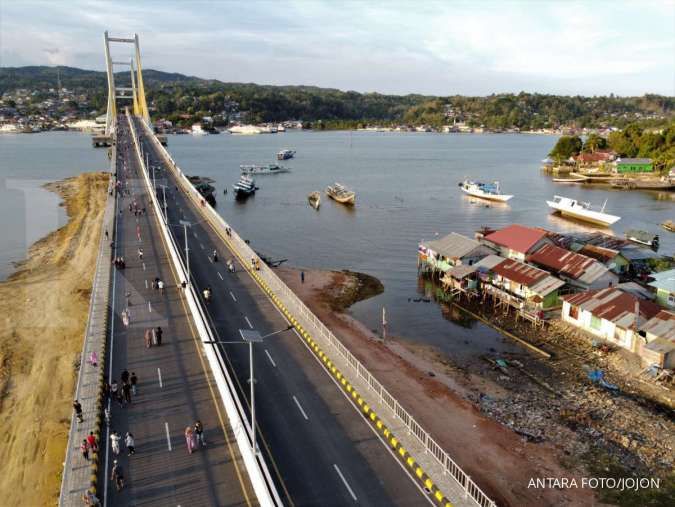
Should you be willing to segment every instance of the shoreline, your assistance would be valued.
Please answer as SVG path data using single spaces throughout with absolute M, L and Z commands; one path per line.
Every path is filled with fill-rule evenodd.
M 67 444 L 72 398 L 87 317 L 97 249 L 94 239 L 99 237 L 109 178 L 108 173 L 84 173 L 77 176 L 46 184 L 46 189 L 59 195 L 66 210 L 68 219 L 66 224 L 38 240 L 29 247 L 26 258 L 15 264 L 16 269 L 0 286 L 0 312 L 8 317 L 0 320 L 0 422 L 4 430 L 0 454 L 4 472 L 0 478 L 0 488 L 8 505 L 44 505 L 54 503 L 58 496 L 65 448 Z
M 482 356 L 475 361 L 459 363 L 435 347 L 389 335 L 386 342 L 348 313 L 349 305 L 370 296 L 358 292 L 358 278 L 349 272 L 305 269 L 305 284 L 300 283 L 300 268 L 285 267 L 277 270 L 278 274 L 400 402 L 405 405 L 469 475 L 500 505 L 569 505 L 605 502 L 626 506 L 647 500 L 649 491 L 621 497 L 612 491 L 540 489 L 528 488 L 529 479 L 542 476 L 574 478 L 600 476 L 624 477 L 643 472 L 656 472 L 638 464 L 641 458 L 653 464 L 667 458 L 655 449 L 656 432 L 640 447 L 636 448 L 635 436 L 631 431 L 637 422 L 643 425 L 642 434 L 660 426 L 662 431 L 673 426 L 664 414 L 656 415 L 649 408 L 641 407 L 631 394 L 622 399 L 613 400 L 597 387 L 589 386 L 582 369 L 565 358 L 543 359 L 524 354 L 499 356 L 511 363 L 502 369 L 493 358 Z M 594 425 L 576 415 L 596 412 L 619 420 L 616 424 Z M 665 484 L 655 496 L 666 494 L 674 487 L 675 480 L 661 469 Z M 339 305 L 332 303 L 333 297 L 352 293 L 351 304 L 342 298 Z M 605 368 L 613 367 L 602 358 L 598 361 Z M 668 447 L 667 437 L 658 451 Z M 626 443 L 626 434 L 632 435 Z

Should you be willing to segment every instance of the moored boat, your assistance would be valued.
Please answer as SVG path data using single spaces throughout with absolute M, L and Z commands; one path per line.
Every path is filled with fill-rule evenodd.
M 464 180 L 466 181 L 459 183 L 459 186 L 463 192 L 469 195 L 483 199 L 501 202 L 506 202 L 511 199 L 514 195 L 502 194 L 499 182 L 487 183 L 476 182 L 468 180 Z
M 276 164 L 269 164 L 265 166 L 251 165 L 241 165 L 240 168 L 242 174 L 255 175 L 265 175 L 286 173 L 290 172 L 290 169 Z
M 588 180 L 587 179 L 586 177 L 570 177 L 568 178 L 552 178 L 552 181 L 558 183 L 582 183 Z
M 296 151 L 288 149 L 283 149 L 276 154 L 277 160 L 286 160 L 294 157 Z
M 255 182 L 251 176 L 246 174 L 242 174 L 239 180 L 233 187 L 234 192 L 236 198 L 245 198 L 255 193 L 256 189 Z
M 663 228 L 671 232 L 675 232 L 675 221 L 671 220 L 664 221 L 661 225 Z
M 554 196 L 553 201 L 546 201 L 549 207 L 560 213 L 563 216 L 569 217 L 603 226 L 608 226 L 617 222 L 622 217 L 604 213 L 605 204 L 600 211 L 594 211 L 590 203 L 580 202 L 575 199 L 559 196 Z
M 651 247 L 655 251 L 657 251 L 659 247 L 659 238 L 658 234 L 653 234 L 646 231 L 634 229 L 631 229 L 625 232 L 626 239 L 633 242 Z
M 355 204 L 355 192 L 348 189 L 341 184 L 336 182 L 335 184 L 327 187 L 326 190 L 326 194 L 331 198 L 342 204 L 353 205 Z
M 308 196 L 308 201 L 311 206 L 315 209 L 318 210 L 320 206 L 320 201 L 321 195 L 319 191 L 312 191 Z

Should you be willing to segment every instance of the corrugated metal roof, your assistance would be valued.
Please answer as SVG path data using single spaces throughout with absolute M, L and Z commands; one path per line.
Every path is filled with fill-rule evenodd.
M 460 280 L 476 271 L 476 265 L 469 265 L 461 264 L 463 265 L 456 266 L 448 270 L 447 274 L 451 275 L 454 278 Z
M 528 260 L 557 272 L 570 278 L 576 280 L 589 284 L 593 282 L 608 272 L 608 268 L 596 260 L 581 254 L 576 253 L 551 244 L 545 244 L 528 257 Z
M 668 340 L 671 340 L 675 342 L 675 313 L 666 310 L 662 310 L 640 327 L 640 330 Z
M 647 285 L 670 292 L 675 292 L 675 269 L 664 271 L 665 272 L 655 273 L 651 274 L 650 276 L 655 279 L 655 280 Z
M 495 244 L 509 248 L 514 251 L 524 253 L 528 253 L 540 240 L 546 236 L 545 232 L 541 230 L 523 226 L 516 223 L 505 228 L 487 235 L 484 239 Z
M 514 260 L 507 259 L 496 265 L 492 268 L 492 271 L 508 280 L 521 284 L 529 288 L 533 292 L 545 296 L 563 285 L 564 282 L 550 275 L 545 271 L 530 265 Z
M 436 240 L 422 242 L 422 245 L 446 257 L 453 259 L 458 259 L 470 253 L 475 249 L 481 246 L 479 242 L 475 240 L 453 232 L 444 237 Z M 492 250 L 487 250 L 487 247 L 482 247 L 486 249 L 486 254 Z
M 652 302 L 640 299 L 633 295 L 615 288 L 606 288 L 600 290 L 586 291 L 581 293 L 563 296 L 562 299 L 598 317 L 614 323 L 618 326 L 626 329 L 635 325 L 636 316 L 635 309 L 637 304 L 639 311 L 639 317 L 638 324 L 651 318 L 660 311 L 660 307 Z
M 490 270 L 496 265 L 504 261 L 505 258 L 495 254 L 491 254 L 482 259 L 478 262 L 473 265 L 477 270 L 484 269 Z
M 617 160 L 618 165 L 619 164 L 650 164 L 652 163 L 652 159 L 648 158 L 621 158 Z

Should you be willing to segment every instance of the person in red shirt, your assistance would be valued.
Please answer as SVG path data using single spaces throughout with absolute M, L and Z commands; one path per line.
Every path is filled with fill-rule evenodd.
M 92 431 L 86 438 L 88 444 L 90 449 L 94 452 L 98 452 L 97 441 L 95 436 Z

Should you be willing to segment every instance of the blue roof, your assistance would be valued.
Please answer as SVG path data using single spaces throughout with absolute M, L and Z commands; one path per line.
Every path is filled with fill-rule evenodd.
M 653 282 L 649 283 L 650 286 L 670 292 L 675 292 L 675 268 L 667 271 L 656 273 L 651 274 L 650 276 L 655 279 Z

